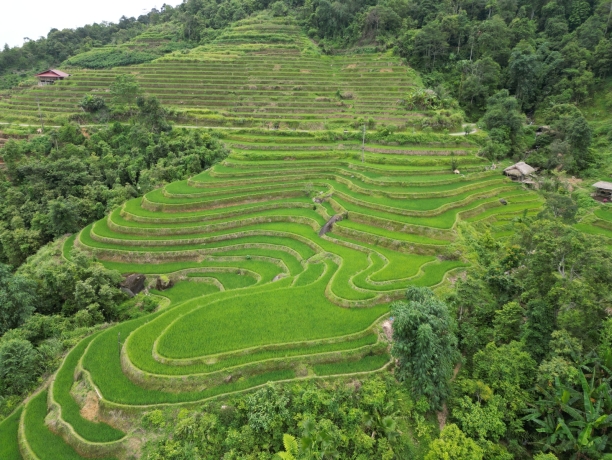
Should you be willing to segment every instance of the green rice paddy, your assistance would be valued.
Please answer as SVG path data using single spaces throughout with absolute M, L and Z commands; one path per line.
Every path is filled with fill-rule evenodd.
M 4 460 L 21 460 L 18 441 L 18 436 L 19 422 L 22 410 L 21 407 L 12 414 L 1 422 L 0 423 L 0 458 Z
M 364 148 L 343 129 L 361 118 L 402 128 L 421 114 L 406 111 L 398 102 L 410 86 L 419 85 L 418 75 L 387 53 L 322 57 L 291 20 L 243 21 L 210 44 L 181 55 L 171 55 L 141 66 L 101 71 L 75 71 L 66 83 L 24 92 L 0 103 L 0 119 L 7 113 L 28 120 L 38 97 L 45 106 L 70 115 L 84 92 L 98 89 L 102 95 L 116 74 L 134 71 L 144 89 L 167 105 L 182 109 L 189 123 L 240 128 L 220 134 L 232 153 L 225 161 L 188 180 L 172 183 L 132 200 L 65 241 L 63 254 L 68 258 L 74 246 L 95 256 L 104 264 L 123 273 L 143 272 L 152 280 L 163 273 L 177 282 L 172 289 L 153 293 L 169 299 L 161 309 L 144 317 L 118 324 L 84 340 L 71 351 L 52 382 L 49 404 L 69 434 L 67 441 L 46 429 L 47 390 L 27 403 L 23 416 L 24 434 L 36 455 L 41 459 L 80 458 L 69 445 L 76 442 L 97 457 L 127 457 L 123 448 L 140 435 L 112 422 L 114 414 L 135 414 L 163 405 L 186 405 L 257 387 L 271 381 L 323 378 L 380 371 L 391 365 L 387 340 L 380 327 L 393 300 L 403 297 L 407 285 L 437 287 L 452 272 L 467 265 L 451 255 L 456 225 L 462 220 L 505 222 L 520 212 L 535 212 L 543 205 L 538 195 L 486 168 L 473 140 L 445 135 L 420 136 L 418 132 L 390 145 L 367 138 Z M 97 396 L 102 421 L 85 419 L 74 395 L 78 386 Z M 0 440 L 16 437 L 14 418 L 0 424 Z M 320 231 L 332 217 L 340 219 L 325 232 Z M 457 166 L 463 174 L 452 174 Z

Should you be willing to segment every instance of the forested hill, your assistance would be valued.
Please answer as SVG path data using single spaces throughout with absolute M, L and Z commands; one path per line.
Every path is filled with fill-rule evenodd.
M 5 48 L 0 54 L 0 88 L 7 88 L 17 84 L 35 71 L 63 63 L 95 68 L 145 62 L 177 49 L 193 47 L 211 42 L 224 27 L 253 13 L 269 7 L 276 16 L 293 15 L 325 53 L 334 53 L 353 47 L 365 52 L 375 49 L 390 49 L 423 72 L 427 86 L 448 92 L 457 98 L 469 114 L 476 118 L 484 110 L 487 98 L 499 89 L 506 88 L 517 97 L 522 109 L 529 113 L 552 104 L 583 103 L 612 69 L 612 44 L 610 40 L 612 1 L 561 0 L 557 1 L 477 0 L 459 1 L 403 0 L 289 0 L 273 2 L 269 0 L 189 0 L 175 7 L 165 5 L 137 18 L 123 18 L 116 24 L 95 24 L 72 30 L 51 30 L 47 37 L 29 41 L 20 48 Z M 83 59 L 69 59 L 84 52 Z

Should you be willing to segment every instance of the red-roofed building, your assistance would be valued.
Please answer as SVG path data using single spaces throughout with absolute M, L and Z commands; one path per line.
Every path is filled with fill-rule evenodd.
M 50 69 L 46 71 L 38 74 L 37 73 L 36 77 L 39 81 L 39 86 L 48 85 L 55 83 L 55 81 L 59 80 L 63 80 L 65 78 L 69 77 L 70 75 L 66 73 L 56 69 Z

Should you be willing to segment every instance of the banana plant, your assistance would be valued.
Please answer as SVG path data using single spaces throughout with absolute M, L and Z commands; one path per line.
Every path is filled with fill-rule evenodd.
M 377 435 L 383 435 L 391 442 L 395 440 L 401 433 L 397 429 L 397 424 L 395 418 L 397 411 L 393 411 L 393 403 L 390 403 L 381 411 L 375 408 L 372 414 L 368 414 L 364 422 L 365 426 L 372 431 L 371 435 L 373 438 Z
M 537 431 L 545 435 L 541 450 L 570 454 L 572 459 L 598 457 L 609 448 L 609 430 L 612 426 L 612 399 L 611 384 L 612 372 L 598 360 L 583 364 L 578 372 L 578 385 L 574 387 L 556 378 L 552 387 L 548 389 L 539 388 L 542 396 L 524 419 L 535 424 Z
M 333 438 L 327 430 L 317 427 L 313 419 L 307 418 L 302 422 L 303 434 L 300 440 L 300 446 L 303 454 L 303 458 L 310 460 L 334 459 L 339 457 Z

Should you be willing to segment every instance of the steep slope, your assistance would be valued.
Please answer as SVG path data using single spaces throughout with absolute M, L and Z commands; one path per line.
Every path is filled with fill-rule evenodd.
M 0 101 L 0 121 L 33 121 L 39 119 L 38 105 L 48 124 L 79 113 L 78 103 L 86 93 L 98 94 L 109 100 L 108 88 L 116 76 L 122 73 L 135 74 L 144 91 L 156 96 L 167 106 L 179 110 L 179 123 L 209 126 L 247 126 L 313 129 L 360 125 L 369 120 L 404 127 L 420 114 L 407 112 L 400 104 L 407 90 L 419 82 L 416 74 L 390 54 L 373 54 L 323 57 L 291 18 L 272 18 L 262 15 L 256 18 L 240 21 L 224 31 L 212 44 L 173 53 L 147 64 L 104 70 L 70 70 L 72 77 L 55 85 L 31 89 Z
M 540 209 L 540 197 L 487 168 L 472 137 L 416 133 L 362 139 L 362 133 L 240 129 L 241 124 L 317 127 L 355 123 L 359 117 L 372 117 L 380 122 L 400 124 L 420 114 L 406 111 L 394 102 L 418 78 L 384 54 L 325 58 L 312 54 L 311 47 L 294 25 L 283 20 L 246 20 L 224 34 L 212 45 L 137 67 L 141 84 L 164 99 L 166 92 L 183 91 L 164 102 L 181 101 L 192 92 L 190 114 L 203 120 L 234 125 L 222 135 L 232 153 L 226 161 L 188 180 L 169 184 L 131 201 L 66 240 L 63 253 L 69 258 L 74 246 L 96 256 L 112 269 L 171 277 L 178 284 L 161 295 L 168 297 L 163 307 L 151 315 L 116 325 L 85 339 L 70 352 L 49 387 L 29 401 L 21 415 L 19 434 L 21 453 L 27 458 L 128 458 L 137 453 L 141 435 L 135 428 L 143 410 L 185 404 L 255 388 L 268 382 L 368 374 L 391 366 L 387 338 L 380 328 L 391 301 L 401 297 L 407 285 L 437 286 L 453 271 L 465 266 L 452 249 L 456 224 L 462 219 L 494 222 L 497 237 L 505 237 L 508 219 Z M 33 96 L 72 97 L 99 81 L 99 88 L 107 86 L 112 73 L 84 72 L 67 83 L 31 92 Z M 212 115 L 198 109 L 216 104 L 233 109 Z M 245 114 L 252 115 L 252 121 L 240 122 Z M 182 76 L 172 81 L 178 67 Z

